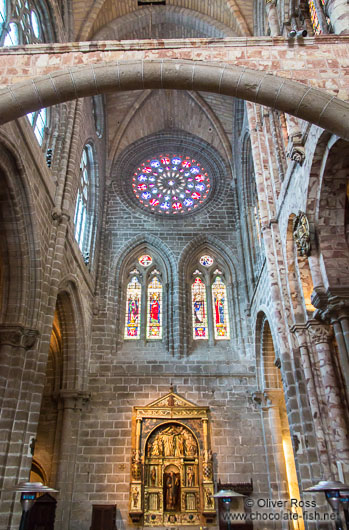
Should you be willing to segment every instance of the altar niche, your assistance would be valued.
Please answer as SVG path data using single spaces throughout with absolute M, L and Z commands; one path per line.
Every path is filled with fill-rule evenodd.
M 209 448 L 207 408 L 198 407 L 172 392 L 156 402 L 143 408 L 135 408 L 136 416 L 134 424 L 133 453 L 131 468 L 130 501 L 130 516 L 133 522 L 138 523 L 143 519 L 143 526 L 160 526 L 169 524 L 180 526 L 206 524 L 214 521 L 215 511 L 213 496 L 212 453 Z

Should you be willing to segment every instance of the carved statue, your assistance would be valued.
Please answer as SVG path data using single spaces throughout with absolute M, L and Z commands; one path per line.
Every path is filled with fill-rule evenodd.
M 152 467 L 151 470 L 150 475 L 150 479 L 151 485 L 155 486 L 156 484 L 156 480 L 157 476 L 156 467 Z
M 212 494 L 210 490 L 205 488 L 206 505 L 210 507 L 212 506 Z
M 162 436 L 159 434 L 157 434 L 152 444 L 151 455 L 152 456 L 162 456 L 163 452 L 163 443 Z
M 138 508 L 139 494 L 139 492 L 137 488 L 133 488 L 132 492 L 132 496 L 133 508 Z
M 185 439 L 185 455 L 188 456 L 195 456 L 197 453 L 197 446 L 195 441 L 192 435 L 184 430 L 183 435 Z
M 165 473 L 165 509 L 168 511 L 172 511 L 177 509 L 180 491 L 180 481 L 179 474 L 175 474 L 172 470 L 170 473 Z
M 193 469 L 190 465 L 187 469 L 187 486 L 189 487 L 193 487 L 195 482 L 195 478 Z

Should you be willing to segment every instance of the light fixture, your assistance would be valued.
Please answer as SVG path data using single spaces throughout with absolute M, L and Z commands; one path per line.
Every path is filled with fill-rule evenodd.
M 230 507 L 231 506 L 229 506 L 233 498 L 239 497 L 243 497 L 246 495 L 243 495 L 232 490 L 220 490 L 219 492 L 213 495 L 214 498 L 221 499 L 224 504 L 225 508 L 228 513 Z M 230 518 L 228 515 L 227 520 L 227 530 L 230 530 L 231 527 L 230 522 Z
M 30 510 L 34 503 L 38 493 L 44 494 L 50 492 L 58 492 L 58 490 L 45 486 L 40 482 L 21 482 L 12 487 L 4 489 L 3 491 L 12 492 L 21 492 L 21 497 L 22 515 L 19 530 L 25 530 L 29 509 Z
M 300 30 L 294 28 L 290 30 L 290 31 L 288 34 L 288 38 L 290 39 L 299 38 L 303 38 L 307 36 L 307 31 L 306 29 Z
M 336 530 L 342 530 L 344 529 L 339 513 L 340 505 L 342 504 L 345 515 L 347 529 L 349 529 L 348 522 L 349 489 L 349 485 L 343 483 L 339 481 L 321 481 L 314 486 L 308 488 L 303 492 L 324 492 L 327 500 L 333 510 L 337 515 L 335 522 L 336 526 Z

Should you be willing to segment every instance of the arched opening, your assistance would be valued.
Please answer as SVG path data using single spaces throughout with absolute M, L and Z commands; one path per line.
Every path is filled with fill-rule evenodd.
M 267 447 L 267 458 L 269 462 L 269 478 L 271 491 L 281 499 L 300 499 L 299 489 L 296 468 L 293 446 L 298 447 L 299 440 L 295 434 L 292 442 L 287 412 L 279 361 L 276 356 L 273 338 L 268 320 L 265 315 L 261 313 L 258 319 L 257 337 L 259 336 L 257 343 L 257 366 L 263 411 L 263 418 L 266 430 L 271 435 L 271 442 Z M 300 517 L 293 525 L 294 529 L 304 529 L 304 523 Z M 297 507 L 291 507 L 292 511 L 299 514 L 301 510 Z

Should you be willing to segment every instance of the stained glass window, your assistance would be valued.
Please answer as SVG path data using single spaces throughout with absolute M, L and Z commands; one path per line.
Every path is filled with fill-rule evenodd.
M 192 211 L 206 202 L 209 196 L 211 189 L 210 179 L 208 174 L 198 161 L 186 156 L 169 154 L 147 160 L 138 167 L 132 178 L 132 188 L 136 198 L 142 207 L 152 212 L 163 214 L 181 214 Z
M 212 285 L 212 298 L 213 310 L 214 328 L 215 340 L 230 339 L 229 320 L 228 309 L 226 291 L 226 287 L 222 280 L 220 276 L 217 276 L 214 281 Z
M 192 307 L 193 329 L 193 339 L 195 340 L 208 338 L 207 316 L 206 305 L 206 287 L 201 278 L 197 277 L 192 285 Z
M 310 16 L 314 32 L 314 34 L 319 34 L 323 33 L 322 28 L 321 30 L 321 25 L 317 11 L 317 9 L 321 10 L 325 5 L 327 0 L 318 0 L 318 6 L 316 9 L 316 6 L 314 0 L 308 0 Z M 326 22 L 325 19 L 325 15 L 323 15 L 324 20 L 323 25 L 330 25 L 330 21 L 328 17 L 326 17 Z
M 202 255 L 199 260 L 200 264 L 206 267 L 210 267 L 213 263 L 213 261 L 214 261 L 212 257 L 208 255 Z
M 85 146 L 82 155 L 80 166 L 80 181 L 77 196 L 75 215 L 74 221 L 75 229 L 75 238 L 79 245 L 81 251 L 83 252 L 84 248 L 84 242 L 87 220 L 87 216 L 90 182 L 88 152 L 87 146 Z
M 162 339 L 162 286 L 160 282 L 157 277 L 154 277 L 148 286 L 147 330 L 147 339 Z
M 141 285 L 137 277 L 133 277 L 127 286 L 126 299 L 125 329 L 125 339 L 140 339 L 141 312 Z
M 139 257 L 138 261 L 143 267 L 147 267 L 151 264 L 153 260 L 152 260 L 151 256 L 147 255 L 143 255 Z

